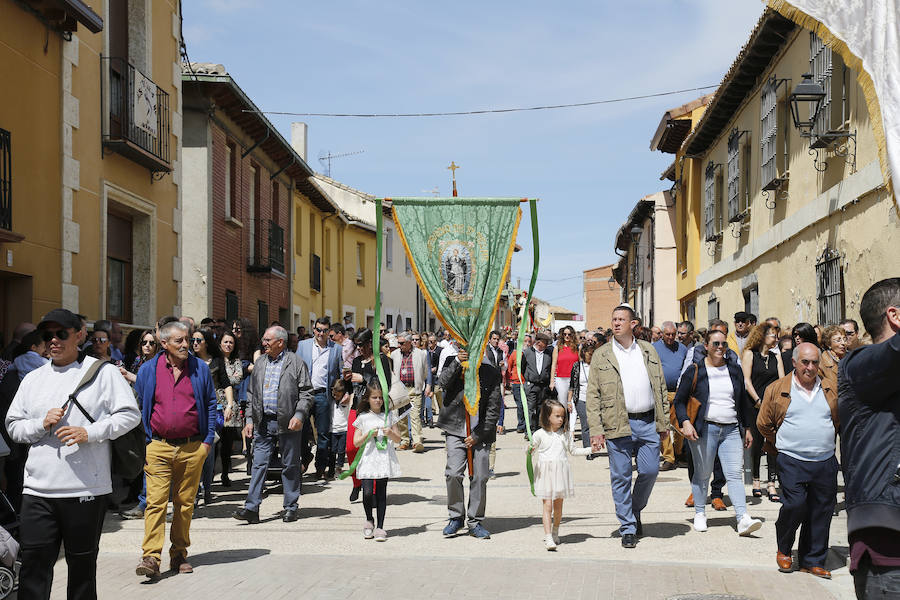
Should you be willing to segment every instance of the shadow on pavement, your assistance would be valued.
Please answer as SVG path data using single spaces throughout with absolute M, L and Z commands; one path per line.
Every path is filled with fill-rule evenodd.
M 645 538 L 659 538 L 666 539 L 687 534 L 691 530 L 691 526 L 681 523 L 665 523 L 643 523 L 643 533 Z
M 417 477 L 397 477 L 389 479 L 391 482 L 410 483 L 422 482 L 429 481 L 429 479 Z
M 428 502 L 430 499 L 420 495 L 414 494 L 392 494 L 388 493 L 388 506 L 399 505 L 403 505 L 416 502 Z
M 495 478 L 512 477 L 517 476 L 521 474 L 519 471 L 513 471 L 509 472 L 495 473 L 493 477 Z
M 300 507 L 300 516 L 301 520 L 305 518 L 313 517 L 318 518 L 336 518 L 342 516 L 349 515 L 352 511 L 342 508 L 332 508 L 316 507 L 308 508 Z
M 406 537 L 410 536 L 424 533 L 427 531 L 427 527 L 424 524 L 419 526 L 411 526 L 398 529 L 393 529 L 388 531 L 390 537 Z
M 489 530 L 492 535 L 512 531 L 529 528 L 535 526 L 542 526 L 542 518 L 538 516 L 536 517 L 497 517 L 485 516 L 485 527 Z M 565 524 L 584 519 L 582 517 L 562 517 L 562 523 Z
M 268 549 L 254 548 L 249 549 L 229 550 L 211 551 L 190 556 L 189 560 L 193 567 L 208 565 L 226 564 L 247 561 L 269 555 L 271 551 Z
M 571 534 L 560 536 L 560 542 L 564 544 L 573 544 L 583 542 L 589 539 L 596 539 L 596 537 L 590 534 L 582 533 L 575 533 Z

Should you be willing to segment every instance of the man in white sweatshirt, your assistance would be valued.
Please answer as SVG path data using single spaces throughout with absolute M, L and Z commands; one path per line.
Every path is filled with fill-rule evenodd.
M 55 309 L 46 315 L 38 327 L 49 347 L 51 362 L 30 372 L 23 380 L 5 418 L 10 437 L 16 442 L 31 445 L 26 464 L 20 521 L 21 569 L 19 576 L 19 598 L 50 598 L 54 566 L 63 542 L 68 569 L 68 598 L 96 598 L 96 568 L 100 534 L 108 499 L 111 492 L 111 441 L 140 424 L 140 413 L 132 391 L 116 368 L 102 366 L 93 382 L 77 394 L 77 400 L 95 422 L 91 423 L 68 399 L 96 359 L 80 355 L 78 347 L 85 339 L 80 317 L 64 309 Z

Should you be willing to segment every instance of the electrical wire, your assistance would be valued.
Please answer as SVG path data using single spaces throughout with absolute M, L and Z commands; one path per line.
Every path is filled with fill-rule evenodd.
M 464 116 L 546 110 L 582 107 L 624 102 L 673 95 L 688 92 L 705 90 L 718 87 L 718 84 L 678 90 L 611 99 L 566 104 L 494 109 L 464 111 L 412 113 L 306 113 L 282 111 L 261 111 L 245 109 L 241 112 L 262 114 L 307 117 L 337 117 L 372 118 L 430 117 L 453 116 Z

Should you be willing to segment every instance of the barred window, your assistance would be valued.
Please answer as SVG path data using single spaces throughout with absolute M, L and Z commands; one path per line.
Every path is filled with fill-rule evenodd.
M 772 79 L 763 88 L 761 100 L 761 172 L 763 189 L 778 177 L 776 164 L 777 122 L 778 107 L 776 92 L 777 83 Z
M 740 167 L 740 133 L 735 129 L 731 134 L 728 140 L 728 160 L 727 165 L 728 187 L 728 213 L 729 221 L 733 220 L 740 213 L 739 204 L 739 200 L 741 184 Z
M 833 60 L 832 49 L 824 43 L 822 39 L 810 32 L 810 70 L 815 81 L 821 85 L 825 92 L 825 97 L 820 106 L 813 130 L 814 134 L 826 133 L 832 129 L 832 82 Z M 815 116 L 810 113 L 810 117 Z
M 835 250 L 826 248 L 816 262 L 816 281 L 818 316 L 818 322 L 822 325 L 839 323 L 844 317 L 844 302 L 843 271 L 839 253 Z
M 716 233 L 715 228 L 715 169 L 714 164 L 710 162 L 707 167 L 705 173 L 704 218 L 705 216 L 705 239 L 710 240 L 714 238 Z
M 715 294 L 712 294 L 708 301 L 708 320 L 719 319 L 719 302 Z

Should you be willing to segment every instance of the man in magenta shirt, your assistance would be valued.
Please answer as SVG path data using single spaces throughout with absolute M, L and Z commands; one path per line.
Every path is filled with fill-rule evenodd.
M 216 397 L 208 366 L 188 352 L 189 328 L 176 320 L 163 326 L 159 330 L 160 341 L 164 351 L 145 363 L 139 370 L 135 384 L 147 439 L 145 472 L 147 500 L 142 558 L 136 569 L 136 575 L 155 577 L 160 574 L 160 560 L 165 538 L 165 519 L 170 490 L 173 502 L 173 516 L 171 530 L 170 569 L 177 573 L 189 573 L 193 570 L 187 559 L 187 550 L 190 544 L 189 530 L 203 465 L 214 440 L 216 416 Z

